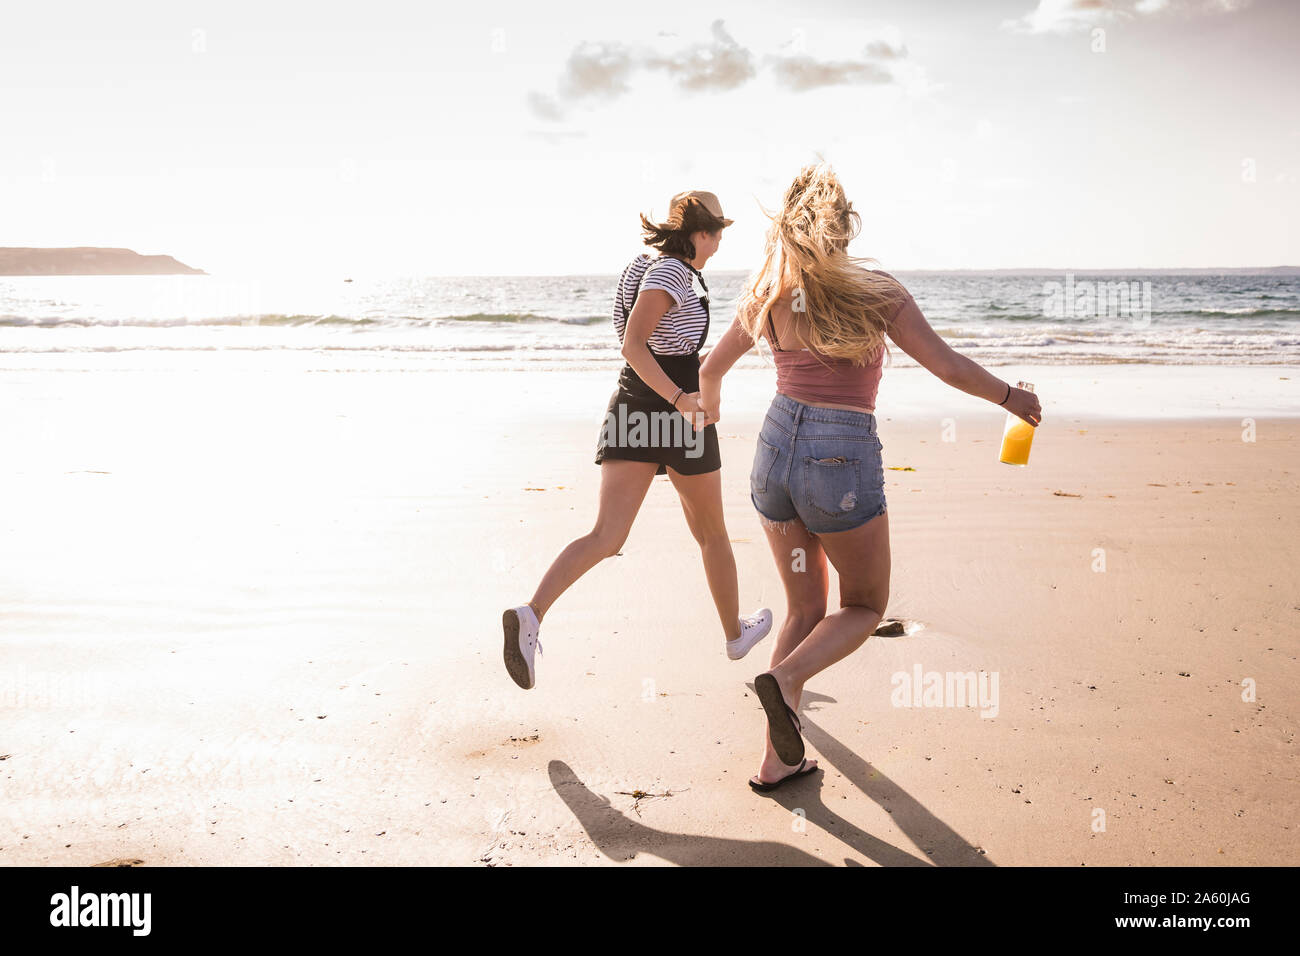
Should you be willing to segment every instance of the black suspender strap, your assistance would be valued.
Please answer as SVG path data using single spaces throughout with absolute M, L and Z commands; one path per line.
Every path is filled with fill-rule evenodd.
M 699 280 L 705 294 L 700 300 L 706 315 L 706 320 L 703 331 L 696 345 L 697 352 L 701 349 L 707 337 L 711 319 L 709 304 L 709 289 L 701 273 L 697 270 L 690 263 L 675 256 L 671 256 L 684 264 Z M 651 257 L 636 283 L 636 289 L 632 297 L 631 306 L 625 302 L 625 288 L 620 282 L 619 301 L 624 321 L 624 334 L 626 334 L 626 326 L 633 308 L 641 290 L 641 286 L 646 276 L 654 264 L 654 257 Z

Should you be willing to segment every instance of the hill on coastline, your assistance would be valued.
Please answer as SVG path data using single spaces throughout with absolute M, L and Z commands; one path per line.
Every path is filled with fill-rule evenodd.
M 207 274 L 202 270 L 193 268 L 167 255 L 141 255 L 129 249 L 94 247 L 44 248 L 0 247 L 0 276 L 62 275 L 162 275 L 181 274 L 200 275 Z

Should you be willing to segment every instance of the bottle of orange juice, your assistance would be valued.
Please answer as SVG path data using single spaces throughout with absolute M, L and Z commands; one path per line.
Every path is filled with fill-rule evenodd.
M 1027 465 L 1035 428 L 1015 414 L 1008 412 L 1004 430 L 999 462 L 1021 466 Z M 1018 388 L 1033 392 L 1033 385 L 1022 381 L 1017 383 Z

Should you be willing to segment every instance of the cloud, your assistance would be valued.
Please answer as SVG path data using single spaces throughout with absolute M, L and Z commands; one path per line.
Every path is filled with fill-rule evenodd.
M 1040 0 L 1035 8 L 1020 19 L 1004 21 L 1001 28 L 1024 33 L 1057 33 L 1090 28 L 1111 20 L 1121 13 L 1111 0 Z
M 531 90 L 527 98 L 529 107 L 536 116 L 547 121 L 560 121 L 563 117 L 563 113 L 555 97 L 551 95 Z
M 717 20 L 711 26 L 713 41 L 709 44 L 695 44 L 679 52 L 666 56 L 650 56 L 645 63 L 648 68 L 666 71 L 682 89 L 694 91 L 712 90 L 725 91 L 739 87 L 754 77 L 756 73 L 751 53 L 735 42 L 725 29 L 723 21 Z
M 667 53 L 638 51 L 618 43 L 583 42 L 570 55 L 556 84 L 555 95 L 532 90 L 526 101 L 534 116 L 549 123 L 563 120 L 568 106 L 586 100 L 611 100 L 630 92 L 629 80 L 638 69 L 666 73 L 681 89 L 693 92 L 724 92 L 741 87 L 757 77 L 756 56 L 728 33 L 721 19 L 711 24 L 711 40 L 707 43 L 695 43 Z M 836 85 L 883 85 L 896 80 L 885 64 L 900 61 L 908 56 L 905 46 L 878 40 L 866 45 L 860 59 L 818 60 L 806 54 L 772 55 L 761 58 L 778 85 L 796 93 Z
M 884 60 L 899 60 L 909 55 L 906 47 L 901 44 L 895 46 L 883 40 L 870 42 L 864 50 L 864 56 Z
M 858 61 L 818 61 L 806 55 L 770 58 L 774 77 L 779 84 L 795 92 L 803 92 L 828 86 L 858 84 L 886 84 L 892 82 L 893 76 L 888 70 L 878 64 L 866 60 Z
M 571 53 L 558 86 L 561 95 L 568 99 L 579 99 L 591 97 L 609 99 L 628 91 L 627 80 L 637 63 L 631 50 L 619 44 L 582 43 Z
M 864 49 L 859 60 L 817 60 L 805 54 L 767 57 L 777 83 L 794 92 L 802 92 L 835 85 L 877 85 L 893 83 L 897 78 L 881 62 L 896 62 L 908 57 L 906 47 L 901 44 L 894 45 L 882 40 L 870 42 Z
M 1036 7 L 1020 18 L 1004 21 L 1001 25 L 1003 29 L 1021 33 L 1060 33 L 1090 29 L 1102 24 L 1121 19 L 1128 20 L 1153 17 L 1174 11 L 1185 14 L 1214 13 L 1231 13 L 1245 8 L 1252 0 L 1038 0 Z

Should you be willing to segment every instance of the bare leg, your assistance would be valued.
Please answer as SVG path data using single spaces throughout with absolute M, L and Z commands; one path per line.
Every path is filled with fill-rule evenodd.
M 777 524 L 761 519 L 785 590 L 787 613 L 773 650 L 771 663 L 774 668 L 796 649 L 823 619 L 826 611 L 829 583 L 826 555 L 817 536 L 809 532 L 798 519 Z M 780 760 L 765 733 L 765 746 L 756 780 L 771 784 L 793 771 Z M 808 760 L 809 767 L 816 766 L 816 760 Z
M 559 596 L 600 561 L 617 553 L 624 543 L 658 467 L 654 463 L 607 459 L 601 465 L 601 483 L 598 514 L 592 531 L 570 543 L 554 561 L 542 579 L 530 603 L 539 621 Z
M 829 579 L 826 556 L 817 536 L 809 532 L 798 519 L 778 524 L 760 518 L 785 590 L 787 614 L 773 649 L 770 665 L 775 666 L 787 657 L 825 616 L 829 585 Z
M 738 639 L 740 633 L 737 574 L 734 556 L 725 524 L 721 494 L 720 470 L 700 475 L 680 475 L 670 468 L 668 473 L 678 493 L 689 529 L 700 547 L 707 580 L 727 641 Z
M 890 562 L 888 516 L 886 512 L 854 530 L 818 536 L 828 558 L 839 574 L 841 603 L 840 610 L 823 618 L 805 639 L 771 670 L 788 704 L 797 709 L 802 690 L 808 679 L 857 650 L 875 630 L 885 612 L 889 590 Z

